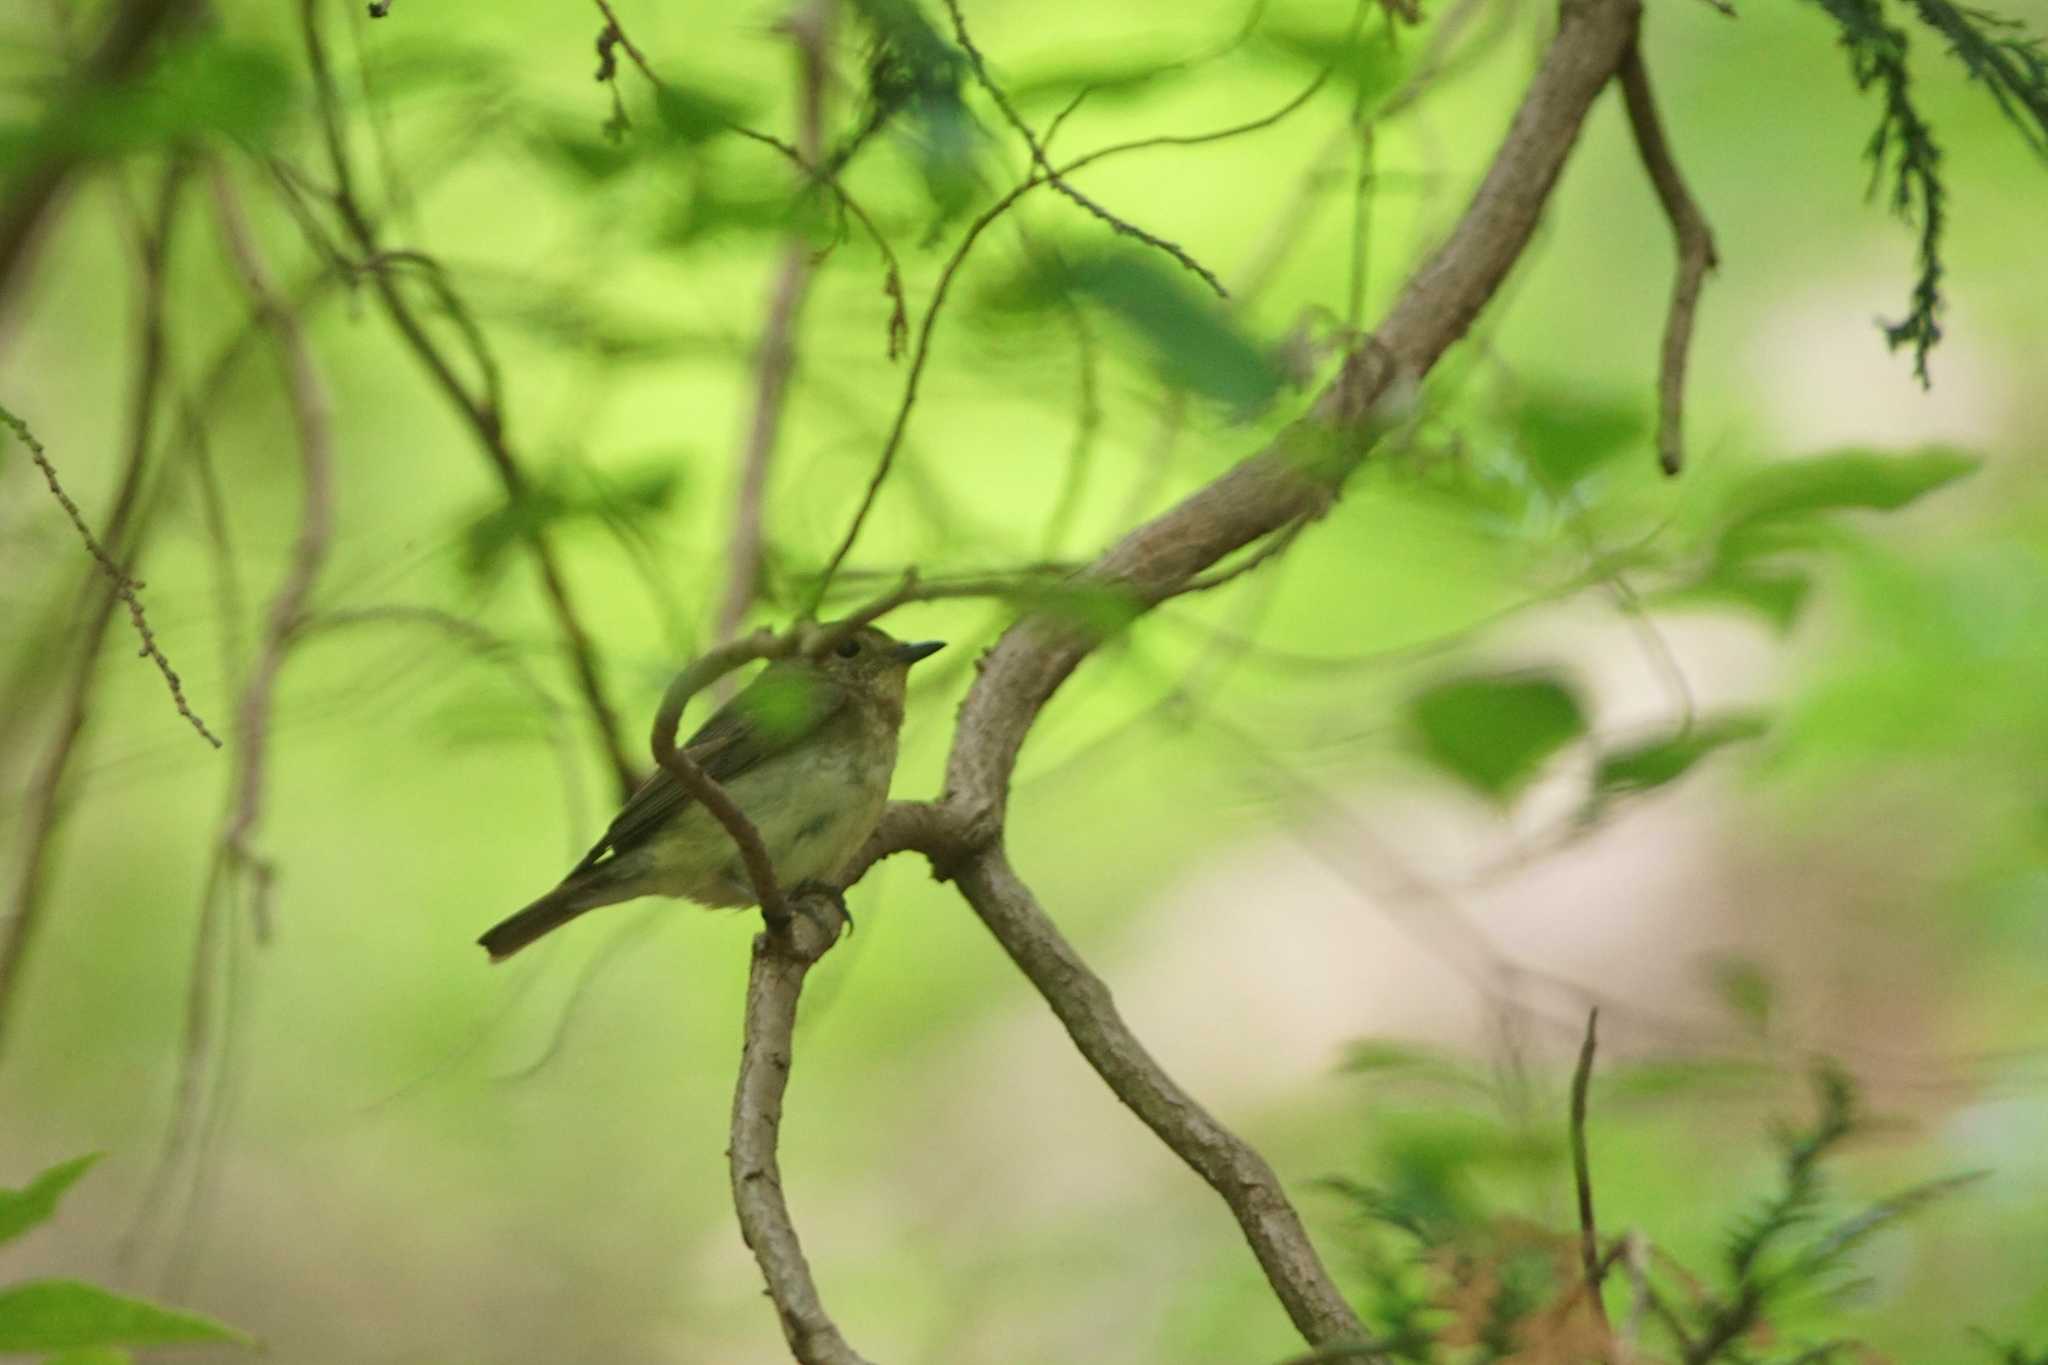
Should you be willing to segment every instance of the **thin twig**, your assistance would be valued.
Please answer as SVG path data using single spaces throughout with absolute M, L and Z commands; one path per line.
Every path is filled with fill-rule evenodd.
M 59 818 L 59 796 L 91 712 L 106 636 L 119 596 L 111 588 L 89 597 L 70 683 L 47 750 L 32 775 L 22 810 L 18 865 L 4 917 L 0 917 L 0 1055 L 9 1036 L 21 972 L 38 929 L 43 906 L 42 891 Z M 118 483 L 101 537 L 116 565 L 135 565 L 150 518 L 140 496 L 161 404 L 166 348 L 165 309 L 170 237 L 182 199 L 186 167 L 175 160 L 165 170 L 151 221 L 138 223 L 141 294 L 136 342 L 137 358 L 127 415 L 126 449 Z
M 1160 237 L 1113 213 L 1068 182 L 1064 172 L 1054 168 L 1034 133 L 990 74 L 983 56 L 967 31 L 959 0 L 945 0 L 958 42 L 967 55 L 976 76 L 1009 123 L 1025 139 L 1034 166 L 1045 175 L 1055 190 L 1117 232 L 1167 254 L 1184 268 L 1198 276 L 1219 298 L 1228 298 L 1228 292 L 1218 276 L 1175 243 Z
M 1572 1080 L 1570 1108 L 1570 1138 L 1580 1236 L 1580 1248 L 1586 1291 L 1605 1338 L 1612 1335 L 1601 1287 L 1604 1269 L 1599 1245 L 1586 1132 L 1588 1097 L 1595 1053 L 1598 1006 L 1589 1009 L 1584 1039 Z
M 113 593 L 126 605 L 133 626 L 141 641 L 141 655 L 151 660 L 163 677 L 178 713 L 215 749 L 222 748 L 222 741 L 192 709 L 184 693 L 181 678 L 162 651 L 149 624 L 137 592 L 144 585 L 127 574 L 94 535 L 77 506 L 64 489 L 44 447 L 21 417 L 0 405 L 0 422 L 12 429 L 42 473 L 51 492 L 63 508 L 89 552 L 111 584 Z
M 769 468 L 778 440 L 795 358 L 797 323 L 809 295 L 815 271 L 813 250 L 800 224 L 792 228 L 786 241 L 757 351 L 752 411 L 740 464 L 740 484 L 727 554 L 727 583 L 714 634 L 720 644 L 734 637 L 759 591 L 763 548 L 763 509 Z M 827 60 L 837 0 L 813 0 L 786 24 L 798 53 L 798 152 L 805 163 L 816 164 L 822 156 Z
M 791 912 L 760 833 L 719 782 L 709 776 L 677 742 L 681 715 L 690 697 L 731 670 L 753 660 L 789 652 L 795 647 L 793 639 L 761 631 L 715 648 L 679 672 L 666 690 L 653 724 L 651 748 L 655 763 L 673 775 L 689 794 L 711 812 L 735 843 L 757 896 L 757 903 L 771 925 L 787 922 Z
M 937 317 L 956 275 L 985 231 L 1032 190 L 1110 156 L 1167 146 L 1191 146 L 1233 138 L 1272 127 L 1302 105 L 1329 77 L 1325 70 L 1306 89 L 1271 114 L 1206 134 L 1156 137 L 1107 146 L 1068 161 L 1054 173 L 1033 172 L 972 221 L 939 273 L 932 297 L 920 321 L 902 396 L 875 468 L 845 532 L 812 588 L 799 615 L 812 618 L 829 590 L 832 579 L 855 544 L 864 524 L 893 468 L 917 396 Z
M 270 605 L 264 633 L 243 692 L 237 724 L 241 756 L 234 809 L 221 841 L 233 860 L 252 872 L 254 925 L 259 942 L 268 937 L 267 895 L 270 867 L 252 846 L 262 816 L 270 720 L 277 679 L 294 635 L 302 622 L 331 537 L 333 524 L 333 444 L 330 400 L 296 312 L 275 284 L 249 226 L 239 198 L 223 170 L 216 165 L 210 177 L 221 241 L 257 312 L 274 335 L 285 372 L 285 384 L 298 436 L 302 482 L 300 522 L 289 563 Z
M 317 0 L 300 0 L 300 25 L 313 80 L 321 130 L 333 179 L 332 202 L 371 273 L 374 290 L 395 328 L 471 429 L 511 504 L 520 505 L 528 498 L 527 477 L 506 436 L 502 411 L 485 398 L 471 394 L 400 292 L 384 259 L 376 230 L 355 195 L 351 167 L 342 130 L 340 101 L 320 30 Z M 549 536 L 543 527 L 526 525 L 523 534 L 558 629 L 568 649 L 578 686 L 623 800 L 639 783 L 621 739 L 618 722 L 606 692 L 592 641 L 575 606 Z
M 1710 226 L 1684 182 L 1661 125 L 1639 44 L 1632 41 L 1618 72 L 1628 118 L 1640 156 L 1674 233 L 1679 261 L 1660 353 L 1658 442 L 1660 466 L 1667 475 L 1676 475 L 1683 466 L 1683 404 L 1685 373 L 1699 295 L 1707 273 L 1719 264 Z

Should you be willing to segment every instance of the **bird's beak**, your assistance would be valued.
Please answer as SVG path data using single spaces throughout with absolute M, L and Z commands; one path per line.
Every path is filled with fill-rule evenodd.
M 894 658 L 908 665 L 928 657 L 943 648 L 945 641 L 930 641 L 898 643 L 891 652 Z

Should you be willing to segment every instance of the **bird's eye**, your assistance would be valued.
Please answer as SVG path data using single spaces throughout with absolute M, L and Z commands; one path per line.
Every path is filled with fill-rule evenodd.
M 841 658 L 851 658 L 857 655 L 861 648 L 859 640 L 854 638 L 849 638 L 839 643 L 834 652 Z

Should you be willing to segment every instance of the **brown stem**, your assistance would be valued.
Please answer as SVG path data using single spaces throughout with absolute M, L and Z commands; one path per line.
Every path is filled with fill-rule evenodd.
M 1317 1345 L 1364 1338 L 1363 1325 L 1330 1279 L 1272 1169 L 1260 1155 L 1175 1084 L 1122 1020 L 1108 988 L 1059 932 L 999 848 L 985 848 L 952 870 L 961 892 L 1052 1009 L 1084 1057 L 1125 1104 L 1220 1195 L 1237 1220 L 1280 1302 L 1304 1337 Z
M 250 298 L 257 315 L 274 334 L 285 373 L 285 385 L 298 434 L 302 476 L 301 520 L 288 565 L 270 605 L 263 635 L 242 696 L 237 723 L 241 754 L 233 812 L 221 839 L 224 850 L 256 874 L 255 923 L 259 939 L 267 937 L 267 865 L 252 846 L 263 808 L 270 717 L 278 677 L 324 561 L 333 526 L 333 449 L 330 401 L 296 311 L 276 285 L 256 243 L 240 201 L 224 171 L 215 166 L 211 182 L 222 243 Z
M 1468 210 L 1445 242 L 1409 280 L 1373 339 L 1348 359 L 1313 411 L 1267 448 L 1126 536 L 1083 574 L 1084 582 L 1123 594 L 1136 610 L 1155 605 L 1229 553 L 1323 510 L 1390 421 L 1388 412 L 1468 328 L 1524 250 L 1595 97 L 1617 71 L 1637 26 L 1638 0 L 1573 0 Z M 953 844 L 944 853 L 978 914 L 1051 1004 L 1107 1085 L 1216 1188 L 1238 1217 L 1273 1286 L 1306 1338 L 1316 1346 L 1363 1338 L 1359 1320 L 1341 1300 L 1269 1169 L 1169 1081 L 1116 1018 L 1104 986 L 1067 947 L 998 850 L 1008 792 L 1018 754 L 1040 710 L 1102 637 L 1051 615 L 1031 614 L 1017 622 L 986 657 L 961 711 L 941 802 Z
M 718 615 L 715 636 L 720 643 L 733 638 L 758 592 L 762 561 L 764 495 L 794 366 L 796 328 L 814 277 L 813 249 L 800 224 L 792 229 L 785 244 L 757 354 L 752 414 L 741 462 L 741 479 L 728 555 L 726 592 Z M 817 165 L 822 157 L 826 60 L 836 8 L 835 0 L 814 0 L 788 21 L 798 54 L 799 121 L 796 145 L 801 164 Z
M 333 202 L 369 271 L 374 290 L 388 317 L 473 433 L 511 503 L 524 502 L 528 488 L 525 474 L 504 432 L 502 412 L 486 399 L 472 395 L 398 289 L 375 229 L 354 194 L 351 168 L 343 135 L 339 100 L 319 27 L 318 0 L 301 0 L 301 25 L 315 87 L 323 135 L 334 180 Z M 621 739 L 617 717 L 607 697 L 592 642 L 576 608 L 551 541 L 543 528 L 529 525 L 524 535 L 552 615 L 569 653 L 576 681 L 623 801 L 639 782 Z
M 833 936 L 806 916 L 795 916 L 754 939 L 745 1010 L 744 1043 L 732 1113 L 729 1153 L 731 1185 L 743 1238 L 755 1256 L 773 1298 L 791 1353 L 805 1365 L 868 1365 L 846 1341 L 822 1305 L 784 1198 L 777 1148 L 783 1098 L 793 1057 L 793 1031 L 800 990 L 809 967 L 832 945 Z
M 1595 1053 L 1598 1007 L 1589 1010 L 1584 1038 L 1573 1077 L 1570 1104 L 1570 1137 L 1585 1289 L 1605 1338 L 1611 1339 L 1611 1330 L 1601 1289 L 1606 1266 L 1599 1249 L 1586 1131 L 1589 1088 Z
M 49 746 L 30 780 L 20 822 L 19 862 L 0 927 L 0 1053 L 4 1053 L 22 969 L 33 943 L 43 907 L 42 894 L 65 781 L 92 710 L 105 638 L 119 597 L 111 586 L 89 596 L 75 666 Z M 148 520 L 136 513 L 160 407 L 166 355 L 165 310 L 169 240 L 181 200 L 184 166 L 174 162 L 165 172 L 152 221 L 140 224 L 142 293 L 137 340 L 137 360 L 128 414 L 126 451 L 115 497 L 100 536 L 123 581 L 129 580 L 138 561 Z
M 1676 275 L 1660 353 L 1658 443 L 1660 465 L 1667 475 L 1676 475 L 1683 466 L 1683 399 L 1685 374 L 1699 296 L 1707 273 L 1719 264 L 1710 227 L 1683 180 L 1661 125 L 1638 43 L 1630 43 L 1618 72 L 1626 109 L 1640 157 L 1673 230 L 1678 254 Z

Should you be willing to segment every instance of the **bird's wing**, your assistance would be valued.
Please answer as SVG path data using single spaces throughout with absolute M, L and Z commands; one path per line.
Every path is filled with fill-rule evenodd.
M 807 669 L 781 663 L 769 665 L 749 686 L 716 712 L 682 747 L 715 781 L 728 782 L 809 737 L 848 703 L 847 690 Z M 692 801 L 691 796 L 667 769 L 657 769 L 630 797 L 602 838 L 568 875 L 574 876 L 591 868 L 607 855 L 621 853 L 639 845 Z

